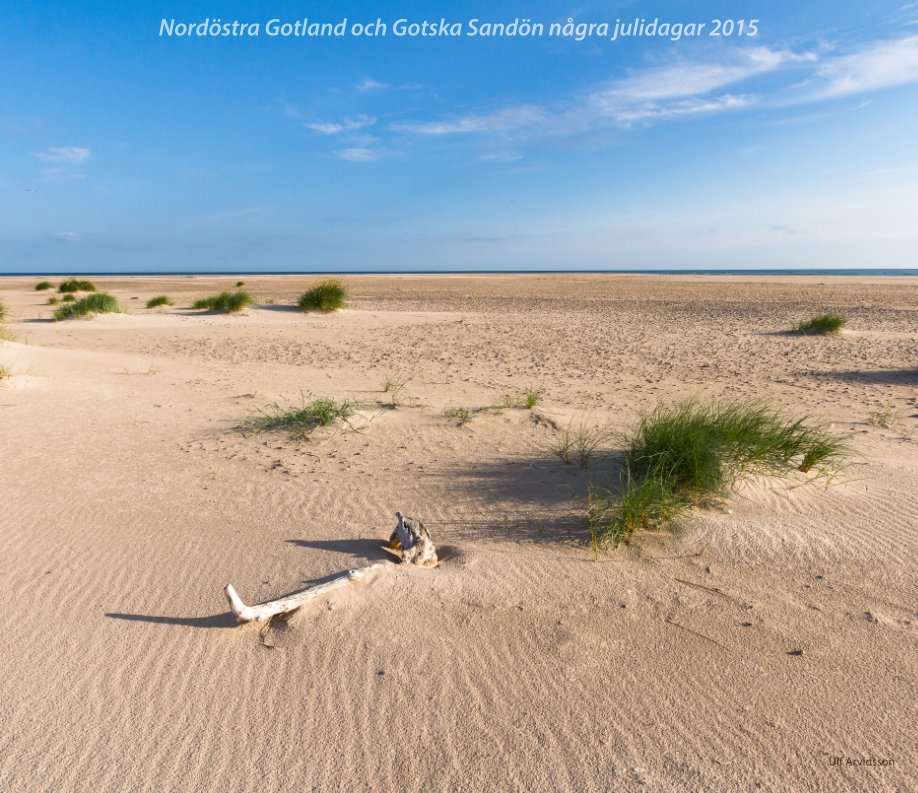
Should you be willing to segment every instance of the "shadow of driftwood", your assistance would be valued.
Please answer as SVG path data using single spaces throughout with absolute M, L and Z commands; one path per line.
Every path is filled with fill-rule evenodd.
M 130 621 L 201 628 L 217 629 L 234 627 L 238 625 L 232 613 L 228 612 L 202 617 L 189 617 L 136 614 L 111 612 L 104 615 L 109 618 Z
M 346 554 L 362 561 L 370 562 L 393 559 L 392 557 L 380 548 L 386 538 L 381 537 L 377 539 L 308 540 L 298 539 L 290 539 L 286 542 L 296 546 Z M 321 583 L 320 580 L 313 583 Z
M 913 386 L 918 385 L 918 369 L 907 369 L 903 370 L 858 370 L 812 373 L 814 377 L 852 383 L 883 385 L 900 385 Z

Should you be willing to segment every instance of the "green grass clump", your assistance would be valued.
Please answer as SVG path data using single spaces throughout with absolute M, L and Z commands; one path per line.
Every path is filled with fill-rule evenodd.
M 464 407 L 456 407 L 454 408 L 448 408 L 444 413 L 446 417 L 455 421 L 458 426 L 463 426 L 471 421 L 474 412 Z
M 235 286 L 237 287 L 235 288 L 240 288 L 244 286 L 246 282 L 242 281 L 237 281 Z
M 244 424 L 244 429 L 256 433 L 283 430 L 289 431 L 294 438 L 305 438 L 319 427 L 329 426 L 338 421 L 346 422 L 357 411 L 357 404 L 349 400 L 338 402 L 331 398 L 321 397 L 307 403 L 304 396 L 302 405 L 298 408 L 283 408 L 276 403 Z
M 89 295 L 79 300 L 62 305 L 53 314 L 54 321 L 92 316 L 101 313 L 120 313 L 121 309 L 116 299 L 107 293 L 101 292 Z
M 530 389 L 523 393 L 523 403 L 528 410 L 532 410 L 541 403 L 542 394 L 540 390 L 534 389 Z
M 831 475 L 842 467 L 851 452 L 843 439 L 804 419 L 790 419 L 767 407 L 752 403 L 703 404 L 691 399 L 671 407 L 662 407 L 643 417 L 627 443 L 623 472 L 617 489 L 591 487 L 589 519 L 594 548 L 606 543 L 616 544 L 634 531 L 659 529 L 673 522 L 684 509 L 718 501 L 726 497 L 740 479 L 779 476 L 794 471 Z
M 301 295 L 298 302 L 299 308 L 303 311 L 310 311 L 331 312 L 343 307 L 347 296 L 346 286 L 339 279 L 328 278 L 317 283 Z
M 148 308 L 155 308 L 161 306 L 169 306 L 173 305 L 173 301 L 167 296 L 162 295 L 151 298 L 147 301 L 146 306 Z
M 69 278 L 61 283 L 58 287 L 58 291 L 62 293 L 85 292 L 96 292 L 96 286 L 91 282 L 87 280 L 79 280 L 75 278 Z
M 0 365 L 0 382 L 1 382 L 12 377 L 12 370 L 8 367 L 4 365 Z
M 847 324 L 847 320 L 842 316 L 832 313 L 828 313 L 816 316 L 804 322 L 799 323 L 796 328 L 797 332 L 805 334 L 830 335 L 839 333 Z
M 5 306 L 1 301 L 0 304 L 0 322 L 4 321 L 6 317 L 6 310 Z
M 76 299 L 75 295 L 71 293 L 67 293 L 62 296 L 60 300 L 63 302 L 74 302 Z
M 50 290 L 55 288 L 53 283 L 49 281 L 43 281 L 38 283 L 34 286 L 35 291 L 43 291 Z
M 59 298 L 55 296 L 50 296 L 47 302 L 48 305 L 55 305 L 59 303 L 60 302 Z
M 241 290 L 235 292 L 225 291 L 215 296 L 199 299 L 193 303 L 192 308 L 198 310 L 202 310 L 221 311 L 227 313 L 233 313 L 239 311 L 253 303 L 253 298 L 248 292 Z

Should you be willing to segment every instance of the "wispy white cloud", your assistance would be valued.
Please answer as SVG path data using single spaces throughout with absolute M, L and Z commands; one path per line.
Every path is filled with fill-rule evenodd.
M 355 85 L 355 90 L 362 93 L 376 90 L 380 90 L 390 88 L 390 84 L 377 81 L 370 78 L 364 78 L 363 80 Z
M 523 158 L 523 154 L 516 151 L 496 151 L 489 152 L 479 157 L 479 162 L 488 163 L 504 163 L 517 162 Z
M 75 166 L 85 163 L 90 158 L 91 152 L 90 148 L 78 147 L 49 147 L 47 151 L 33 153 L 35 157 L 46 162 L 57 164 L 64 166 Z
M 627 77 L 611 81 L 589 95 L 583 111 L 593 111 L 596 116 L 627 125 L 647 119 L 658 119 L 702 113 L 713 113 L 747 107 L 755 103 L 753 95 L 727 93 L 711 96 L 726 88 L 787 66 L 815 62 L 817 57 L 814 53 L 797 54 L 787 50 L 772 50 L 762 46 L 737 51 L 728 60 L 717 62 L 679 62 L 632 72 Z
M 338 122 L 312 122 L 304 123 L 304 127 L 321 134 L 330 135 L 335 135 L 343 133 L 352 132 L 374 125 L 377 118 L 362 114 L 357 116 L 343 119 Z
M 549 116 L 544 108 L 532 105 L 523 105 L 503 109 L 488 113 L 461 116 L 446 120 L 427 122 L 403 122 L 390 126 L 393 130 L 433 136 L 459 134 L 504 132 L 510 130 L 537 125 Z
M 74 231 L 62 231 L 55 234 L 55 238 L 63 241 L 70 242 L 76 242 L 80 240 L 81 236 L 78 232 Z
M 357 163 L 378 160 L 389 148 L 384 146 L 386 137 L 404 135 L 421 138 L 477 137 L 491 144 L 479 158 L 480 162 L 510 162 L 521 158 L 527 144 L 535 140 L 608 137 L 610 132 L 683 118 L 717 115 L 757 108 L 774 110 L 870 92 L 918 81 L 918 34 L 893 40 L 871 42 L 856 50 L 838 51 L 827 45 L 805 51 L 759 46 L 741 46 L 719 51 L 706 59 L 677 57 L 630 70 L 587 90 L 542 103 L 511 104 L 497 109 L 472 108 L 467 112 L 442 117 L 399 121 L 376 127 L 375 133 L 383 142 L 353 134 L 364 128 L 376 125 L 377 118 L 362 115 L 331 122 L 309 122 L 303 126 L 323 135 L 343 135 L 348 146 L 335 152 L 337 156 Z M 359 91 L 394 87 L 368 78 L 356 86 Z M 781 123 L 780 113 L 762 123 Z
M 828 58 L 820 65 L 810 86 L 812 91 L 803 98 L 815 100 L 831 98 L 871 92 L 891 87 L 918 82 L 918 35 L 901 39 L 876 43 L 857 52 Z
M 739 50 L 718 61 L 680 61 L 629 72 L 626 76 L 608 81 L 580 98 L 552 108 L 532 104 L 513 106 L 496 111 L 423 122 L 405 122 L 392 125 L 392 130 L 432 136 L 468 134 L 511 133 L 555 135 L 574 134 L 612 125 L 627 127 L 635 124 L 684 116 L 721 113 L 750 107 L 758 101 L 756 95 L 725 90 L 744 81 L 785 68 L 814 63 L 817 59 L 816 54 L 753 47 Z
M 353 146 L 336 151 L 335 155 L 341 159 L 356 163 L 364 163 L 376 161 L 386 155 L 383 149 L 361 146 Z

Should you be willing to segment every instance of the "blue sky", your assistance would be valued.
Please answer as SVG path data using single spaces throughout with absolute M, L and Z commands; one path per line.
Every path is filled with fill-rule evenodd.
M 918 2 L 647 2 L 593 3 L 497 2 L 461 4 L 340 2 L 138 3 L 24 2 L 6 6 L 0 30 L 0 272 L 44 271 L 373 270 L 868 267 L 918 267 Z M 398 38 L 391 27 L 396 20 L 441 20 L 454 22 L 531 20 L 546 25 L 543 37 Z M 550 25 L 574 22 L 705 22 L 703 34 L 680 39 L 547 36 Z M 388 23 L 385 38 L 283 38 L 267 36 L 268 19 L 294 20 Z M 208 18 L 261 24 L 257 38 L 160 37 L 161 19 L 197 23 Z M 715 19 L 758 20 L 757 35 L 708 36 Z

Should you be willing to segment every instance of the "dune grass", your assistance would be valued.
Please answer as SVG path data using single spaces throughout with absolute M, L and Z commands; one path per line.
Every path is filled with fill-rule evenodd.
M 76 296 L 72 293 L 66 293 L 59 299 L 63 302 L 73 302 L 77 300 Z
M 1 324 L 0 325 L 0 342 L 5 341 L 14 341 L 15 338 L 14 334 Z M 5 306 L 1 300 L 0 303 L 0 323 L 2 323 L 6 318 L 7 314 Z
M 240 288 L 244 286 L 246 282 L 242 281 L 237 281 L 235 285 L 237 287 L 235 288 Z
M 43 291 L 55 289 L 55 285 L 49 281 L 43 281 L 36 284 L 34 288 L 35 291 Z
M 200 310 L 221 311 L 227 313 L 235 313 L 252 304 L 253 300 L 252 296 L 244 290 L 234 291 L 236 292 L 224 291 L 217 295 L 206 298 L 199 299 L 193 303 L 192 308 L 196 310 Z
M 575 427 L 573 420 L 564 429 L 560 430 L 555 438 L 548 446 L 549 451 L 567 464 L 577 463 L 582 470 L 588 468 L 594 453 L 610 439 L 612 434 L 610 428 L 606 425 L 591 424 L 585 419 L 581 419 Z
M 847 322 L 846 318 L 834 313 L 826 313 L 814 317 L 797 325 L 795 330 L 800 333 L 810 335 L 814 334 L 819 335 L 829 335 L 838 334 L 846 326 Z
M 52 296 L 48 298 L 47 304 L 50 305 L 55 305 L 59 303 L 60 302 L 59 298 L 55 296 Z
M 12 370 L 8 367 L 4 365 L 0 364 L 0 382 L 1 382 L 12 377 Z
M 58 287 L 58 291 L 62 293 L 85 292 L 96 292 L 96 286 L 91 282 L 87 280 L 81 280 L 71 277 L 61 283 Z
M 69 319 L 94 316 L 101 313 L 120 313 L 122 309 L 115 298 L 108 293 L 98 292 L 87 296 L 79 300 L 62 305 L 53 313 L 53 321 L 59 321 Z
M 589 496 L 589 522 L 594 549 L 608 543 L 614 545 L 635 531 L 664 528 L 690 507 L 723 501 L 741 479 L 782 476 L 794 471 L 831 475 L 843 467 L 851 453 L 844 438 L 832 434 L 824 427 L 804 419 L 791 419 L 770 408 L 754 403 L 703 403 L 691 399 L 671 407 L 662 407 L 643 417 L 626 443 L 623 472 L 617 489 L 591 485 Z
M 347 290 L 343 282 L 335 278 L 328 278 L 316 283 L 301 295 L 298 301 L 298 306 L 303 312 L 316 311 L 327 313 L 332 312 L 343 307 L 347 297 Z
M 321 397 L 308 402 L 304 396 L 299 408 L 284 408 L 276 403 L 247 421 L 242 428 L 255 434 L 274 431 L 288 431 L 292 437 L 301 439 L 307 437 L 318 428 L 329 426 L 339 421 L 346 422 L 357 410 L 357 404 L 349 400 L 338 401 L 327 397 Z
M 149 309 L 155 308 L 161 306 L 172 306 L 173 302 L 167 295 L 160 295 L 152 298 L 147 301 L 146 306 Z

